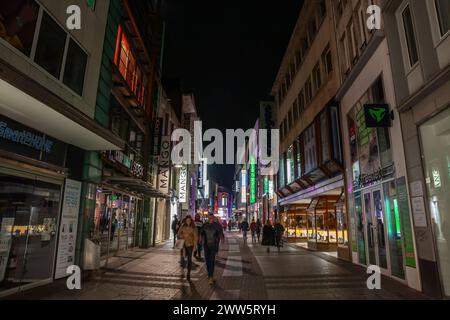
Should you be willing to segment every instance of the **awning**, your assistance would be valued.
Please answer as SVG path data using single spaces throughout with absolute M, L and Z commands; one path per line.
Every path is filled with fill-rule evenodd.
M 170 199 L 170 194 L 165 194 L 157 190 L 153 185 L 138 178 L 134 178 L 122 176 L 114 176 L 112 177 L 106 177 L 105 182 L 112 185 L 115 185 L 121 188 L 127 189 L 135 193 L 142 194 L 149 197 L 161 198 Z
M 124 148 L 125 143 L 111 132 L 107 129 L 103 127 L 90 117 L 74 107 L 70 104 L 21 72 L 13 68 L 7 63 L 0 59 L 0 113 L 23 124 L 47 135 L 69 144 L 76 146 L 84 150 L 96 151 L 105 150 L 120 150 Z

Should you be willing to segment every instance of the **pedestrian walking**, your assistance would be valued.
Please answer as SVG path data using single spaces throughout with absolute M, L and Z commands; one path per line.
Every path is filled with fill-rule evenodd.
M 173 249 L 175 249 L 175 246 L 177 238 L 177 230 L 179 226 L 177 225 L 179 224 L 178 217 L 176 216 L 174 216 L 174 220 L 172 222 L 171 229 L 173 233 Z
M 243 238 L 245 245 L 247 242 L 247 234 L 250 228 L 249 229 L 249 225 L 246 218 L 241 224 L 242 234 L 243 234 Z
M 277 220 L 274 227 L 275 237 L 275 244 L 278 249 L 279 252 L 281 248 L 283 246 L 282 237 L 284 233 L 285 229 L 283 225 L 281 224 L 279 220 Z
M 192 261 L 193 251 L 197 250 L 198 244 L 198 231 L 196 226 L 191 217 L 192 216 L 187 216 L 184 223 L 183 223 L 178 231 L 178 237 L 184 240 L 184 251 L 187 258 L 187 280 L 190 281 L 190 277 L 192 266 Z
M 219 248 L 220 241 L 224 239 L 222 227 L 217 221 L 213 214 L 211 212 L 208 217 L 208 221 L 203 225 L 201 234 L 202 242 L 205 254 L 205 261 L 208 274 L 208 281 L 211 286 L 215 283 L 214 276 L 215 259 L 218 252 Z
M 202 222 L 199 214 L 196 214 L 195 217 L 195 222 L 194 220 L 195 225 L 197 228 L 198 234 L 200 235 L 203 225 L 203 222 Z M 194 252 L 195 254 L 194 256 L 199 260 L 201 260 L 202 243 L 199 235 L 198 240 L 197 250 Z
M 250 225 L 251 236 L 252 238 L 252 243 L 256 243 L 256 237 L 257 225 L 254 218 L 253 220 L 252 218 L 252 221 Z
M 267 247 L 267 251 L 269 254 L 270 250 L 270 247 L 275 245 L 275 231 L 270 222 L 270 220 L 267 220 L 267 221 L 263 228 L 262 233 L 262 245 Z
M 177 247 L 180 251 L 180 266 L 184 268 L 186 263 L 185 258 L 185 251 L 183 247 L 179 248 Z M 178 222 L 176 231 L 177 233 L 177 238 L 180 239 L 181 239 L 179 233 L 178 233 L 181 227 L 185 222 L 187 218 L 187 216 L 182 219 L 182 220 Z
M 260 219 L 257 219 L 256 226 L 256 230 L 257 240 L 259 244 L 260 242 L 260 237 L 262 229 L 262 225 Z

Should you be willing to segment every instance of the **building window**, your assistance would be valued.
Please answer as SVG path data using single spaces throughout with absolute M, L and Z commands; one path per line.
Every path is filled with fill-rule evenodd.
M 301 90 L 298 96 L 298 103 L 299 113 L 299 117 L 303 114 L 305 107 L 304 90 Z
M 137 60 L 132 52 L 131 48 L 130 43 L 127 37 L 124 33 L 121 26 L 119 24 L 116 46 L 116 53 L 114 58 L 114 62 L 118 68 L 120 73 L 126 82 L 127 82 L 130 89 L 134 94 L 138 102 L 142 106 L 144 106 L 145 100 L 147 81 L 143 75 L 138 65 Z
M 293 128 L 294 124 L 293 119 L 293 109 L 291 108 L 288 115 L 289 127 L 289 128 Z
M 76 43 L 73 39 L 70 39 L 66 59 L 63 82 L 66 85 L 74 91 L 79 95 L 82 96 L 87 62 L 87 55 Z
M 0 37 L 27 56 L 29 57 L 31 52 L 39 11 L 39 5 L 33 0 L 27 1 L 15 1 L 1 1 L 0 8 L 0 33 Z M 14 22 L 19 22 L 23 26 L 17 26 Z M 6 21 L 14 21 L 11 23 L 6 23 Z M 25 17 L 25 12 L 27 13 Z
M 327 13 L 326 5 L 326 1 L 324 0 L 320 0 L 318 7 L 318 15 L 320 23 L 321 24 L 325 18 L 325 17 Z
M 402 16 L 403 24 L 408 50 L 410 66 L 414 66 L 418 61 L 418 51 L 415 36 L 413 21 L 411 11 L 408 4 L 404 10 L 403 9 Z
M 297 121 L 298 120 L 300 116 L 299 107 L 299 102 L 297 98 L 296 100 L 293 107 L 294 109 L 294 121 Z
M 313 78 L 314 92 L 317 92 L 320 88 L 322 86 L 321 71 L 320 67 L 320 63 L 317 63 L 313 70 Z
M 305 85 L 305 94 L 306 104 L 307 104 L 311 101 L 312 97 L 312 90 L 311 77 L 309 77 Z
M 284 124 L 285 134 L 283 135 L 287 135 L 290 129 L 288 122 L 288 118 L 287 116 L 284 120 Z
M 342 55 L 343 59 L 342 60 L 342 68 L 344 72 L 344 74 L 347 74 L 349 70 L 350 66 L 350 61 L 349 63 L 350 57 L 350 55 L 348 47 L 347 37 L 346 33 L 344 33 L 340 41 L 340 45 L 341 49 L 340 48 Z
M 440 29 L 442 37 L 450 31 L 450 1 L 448 0 L 435 0 L 436 8 L 439 21 Z
M 67 34 L 45 11 L 43 14 L 35 56 L 35 62 L 56 78 L 60 78 Z
M 326 75 L 330 75 L 330 74 L 333 70 L 332 58 L 330 46 L 328 45 L 324 51 L 322 55 L 322 62 L 325 68 Z
M 317 26 L 315 18 L 314 18 L 309 22 L 308 27 L 308 33 L 309 43 L 312 43 L 314 40 L 315 36 L 317 32 Z
M 289 184 L 293 182 L 295 178 L 294 158 L 294 154 L 293 145 L 292 145 L 288 148 L 286 161 L 287 177 L 287 184 Z

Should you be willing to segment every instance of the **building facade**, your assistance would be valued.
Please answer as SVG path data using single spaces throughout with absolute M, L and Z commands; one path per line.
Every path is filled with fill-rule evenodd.
M 427 294 L 438 297 L 450 295 L 450 204 L 448 194 L 450 183 L 450 145 L 449 141 L 450 117 L 450 5 L 448 1 L 432 0 L 430 1 L 385 1 L 383 10 L 386 29 L 386 36 L 390 49 L 390 57 L 395 88 L 396 109 L 403 133 L 403 143 L 405 151 L 406 163 L 405 173 L 408 178 L 413 231 L 417 247 L 417 267 L 420 271 L 422 290 Z
M 70 1 L 27 1 L 1 2 L 0 7 L 0 106 L 0 191 L 1 201 L 0 296 L 46 283 L 66 275 L 66 267 L 77 262 L 77 242 L 80 229 L 78 218 L 83 199 L 84 177 L 82 165 L 85 154 L 102 150 L 123 150 L 126 142 L 96 121 L 96 103 L 102 57 L 103 45 L 109 10 L 109 1 L 98 2 L 94 8 L 85 1 L 78 1 L 83 27 L 79 30 L 68 30 L 66 24 L 67 16 L 66 9 L 74 3 Z
M 352 262 L 364 266 L 375 265 L 379 267 L 382 273 L 408 285 L 417 290 L 421 290 L 415 242 L 412 225 L 401 124 L 396 107 L 397 103 L 391 65 L 388 58 L 391 53 L 385 34 L 389 33 L 381 20 L 381 29 L 369 29 L 367 25 L 367 8 L 371 3 L 384 8 L 380 1 L 340 1 L 335 5 L 336 35 L 338 39 L 340 70 L 342 84 L 336 96 L 340 104 L 343 142 L 344 149 L 346 188 L 351 234 Z
M 279 217 L 286 230 L 286 236 L 289 241 L 294 241 L 311 249 L 335 252 L 341 258 L 350 259 L 345 201 L 342 148 L 339 107 L 335 99 L 335 95 L 340 86 L 338 51 L 333 12 L 334 1 L 306 1 L 301 11 L 272 90 L 277 102 L 277 125 L 280 130 L 280 167 L 278 175 L 276 190 L 279 208 Z

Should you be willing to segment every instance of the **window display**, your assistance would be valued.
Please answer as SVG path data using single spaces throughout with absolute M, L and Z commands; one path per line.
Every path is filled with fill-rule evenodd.
M 425 172 L 425 179 L 428 192 L 428 202 L 431 218 L 431 222 L 438 251 L 441 276 L 443 280 L 443 285 L 446 295 L 450 295 L 450 199 L 448 190 L 450 186 L 450 108 L 448 108 L 425 123 L 420 127 L 420 131 L 422 150 L 423 165 Z
M 61 191 L 61 185 L 36 179 L 31 175 L 24 177 L 15 176 L 0 168 L 0 222 L 1 226 L 0 241 L 0 291 L 53 278 L 54 261 L 57 239 L 57 228 L 59 216 Z

